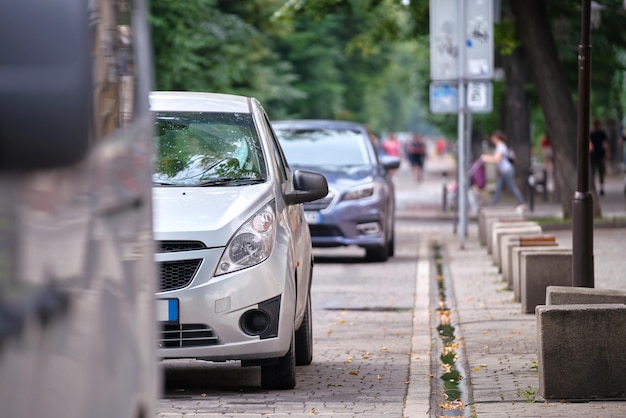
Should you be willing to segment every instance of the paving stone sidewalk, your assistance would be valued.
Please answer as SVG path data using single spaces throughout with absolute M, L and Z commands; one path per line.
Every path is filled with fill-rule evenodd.
M 447 180 L 440 173 L 454 169 L 449 160 L 440 159 L 433 162 L 423 182 L 411 186 L 412 179 L 400 171 L 397 181 L 405 205 L 399 208 L 400 217 L 430 219 L 442 223 L 429 237 L 443 243 L 446 266 L 454 297 L 452 302 L 466 362 L 466 383 L 470 389 L 470 417 L 626 417 L 626 401 L 617 400 L 570 403 L 557 400 L 544 401 L 538 394 L 537 340 L 535 314 L 521 314 L 521 304 L 514 301 L 513 296 L 485 248 L 479 245 L 477 223 L 470 220 L 467 237 L 461 250 L 459 237 L 455 234 L 449 214 L 443 212 L 441 204 L 442 184 Z M 626 290 L 626 260 L 623 256 L 625 228 L 594 228 L 594 241 L 595 287 Z M 623 190 L 623 176 L 616 175 L 608 179 L 602 204 L 605 217 L 626 217 Z M 540 199 L 535 202 L 535 216 L 560 216 L 558 204 Z M 561 246 L 571 248 L 572 242 L 571 228 L 549 232 L 555 234 Z M 431 312 L 438 302 L 431 299 Z M 450 416 L 460 416 L 451 412 Z

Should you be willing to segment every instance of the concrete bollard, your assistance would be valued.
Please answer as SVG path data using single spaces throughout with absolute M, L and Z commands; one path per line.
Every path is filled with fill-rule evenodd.
M 619 303 L 626 304 L 626 290 L 588 288 L 565 286 L 549 286 L 546 290 L 546 305 L 586 304 L 602 304 Z
M 538 223 L 530 221 L 524 221 L 522 222 L 497 222 L 493 224 L 491 235 L 491 251 L 489 252 L 492 256 L 494 263 L 499 259 L 499 243 L 500 236 L 504 234 L 513 235 L 521 235 L 525 234 L 532 235 L 542 234 L 542 228 Z
M 544 304 L 546 297 L 546 290 L 549 285 L 561 286 L 565 286 L 571 283 L 572 271 L 572 252 L 538 251 L 524 251 L 520 253 L 520 276 L 521 286 L 520 297 L 522 313 L 533 313 L 536 306 Z
M 536 308 L 539 378 L 539 394 L 545 399 L 574 400 L 612 399 L 626 399 L 626 361 L 623 349 L 626 345 L 626 317 L 626 304 L 575 304 L 573 305 L 541 305 Z
M 572 254 L 572 249 L 562 247 L 546 246 L 539 246 L 537 247 L 516 247 L 512 248 L 512 253 L 511 257 L 512 265 L 512 287 L 515 301 L 520 301 L 521 297 L 521 254 L 524 252 L 558 252 Z
M 528 236 L 540 236 L 542 232 L 541 228 L 536 222 L 523 223 L 533 228 L 513 228 L 504 230 L 500 230 L 494 239 L 492 254 L 492 260 L 498 267 L 498 272 L 502 271 L 503 252 L 503 248 L 506 248 L 504 243 L 512 239 L 518 239 Z
M 479 230 L 478 232 L 480 244 L 484 246 L 487 244 L 488 230 L 488 220 L 503 219 L 517 219 L 521 220 L 524 219 L 523 215 L 516 212 L 515 208 L 493 207 L 487 207 L 480 210 L 478 219 L 479 223 Z
M 511 258 L 512 248 L 519 247 L 539 247 L 537 246 L 553 247 L 558 246 L 555 235 L 548 235 L 542 234 L 540 235 L 516 236 L 509 236 L 503 237 L 500 248 L 500 267 L 503 279 L 507 281 L 508 287 L 509 289 L 513 289 L 512 267 Z
M 524 218 L 508 218 L 503 219 L 499 217 L 495 218 L 487 218 L 486 237 L 486 245 L 488 254 L 492 254 L 492 243 L 491 241 L 492 237 L 493 229 L 496 224 L 517 224 L 527 222 Z

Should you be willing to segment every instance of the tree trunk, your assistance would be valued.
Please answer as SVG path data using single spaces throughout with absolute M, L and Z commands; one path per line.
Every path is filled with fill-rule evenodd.
M 506 77 L 505 81 L 506 97 L 505 102 L 503 127 L 509 141 L 509 146 L 515 154 L 515 164 L 516 182 L 525 195 L 528 196 L 528 176 L 531 163 L 531 151 L 529 105 L 525 88 L 527 81 L 526 65 L 521 48 L 516 48 L 513 54 L 502 57 Z
M 577 168 L 577 119 L 576 112 L 570 89 L 567 83 L 558 55 L 547 12 L 545 0 L 512 0 L 511 5 L 516 21 L 517 32 L 523 46 L 536 87 L 539 100 L 546 122 L 547 130 L 552 143 L 555 162 L 555 179 L 558 183 L 560 191 L 560 200 L 564 217 L 569 219 L 572 214 L 572 199 L 576 190 Z M 594 213 L 600 213 L 598 199 L 594 199 Z

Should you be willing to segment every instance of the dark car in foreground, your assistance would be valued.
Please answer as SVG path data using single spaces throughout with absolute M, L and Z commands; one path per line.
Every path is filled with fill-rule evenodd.
M 310 170 L 323 174 L 328 181 L 329 193 L 324 198 L 305 203 L 304 208 L 314 247 L 330 247 L 355 245 L 365 249 L 365 256 L 368 261 L 385 261 L 394 254 L 395 194 L 390 171 L 399 167 L 400 159 L 396 157 L 378 155 L 367 128 L 359 123 L 329 120 L 284 120 L 271 122 L 290 165 L 294 168 Z

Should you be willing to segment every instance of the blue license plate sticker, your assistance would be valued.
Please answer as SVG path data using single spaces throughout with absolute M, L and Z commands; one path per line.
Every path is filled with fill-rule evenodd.
M 178 299 L 158 299 L 157 302 L 157 320 L 161 322 L 177 323 L 179 320 L 179 303 Z

